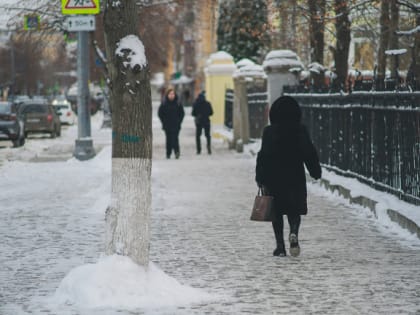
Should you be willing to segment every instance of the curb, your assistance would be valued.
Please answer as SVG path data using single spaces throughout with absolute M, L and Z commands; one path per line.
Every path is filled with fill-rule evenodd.
M 350 201 L 350 203 L 357 204 L 369 209 L 374 215 L 377 219 L 376 205 L 378 202 L 365 196 L 358 196 L 352 197 L 349 189 L 340 185 L 332 184 L 327 180 L 321 178 L 320 181 L 321 186 L 330 191 L 333 192 L 337 191 L 340 196 L 342 196 Z M 397 211 L 392 209 L 387 209 L 386 213 L 390 219 L 392 221 L 398 224 L 402 228 L 407 230 L 412 233 L 417 235 L 418 239 L 420 239 L 420 227 L 414 222 L 410 219 L 403 215 Z

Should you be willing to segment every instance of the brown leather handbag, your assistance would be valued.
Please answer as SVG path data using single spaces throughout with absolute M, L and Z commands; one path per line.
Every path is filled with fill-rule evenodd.
M 271 222 L 272 220 L 272 216 L 273 196 L 263 194 L 261 188 L 259 188 L 257 195 L 255 198 L 254 203 L 252 210 L 251 218 L 250 219 L 254 221 L 260 221 Z

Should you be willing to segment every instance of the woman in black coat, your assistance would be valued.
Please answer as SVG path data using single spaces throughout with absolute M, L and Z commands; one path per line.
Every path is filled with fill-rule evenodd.
M 175 153 L 175 157 L 178 159 L 180 155 L 179 138 L 179 134 L 184 116 L 184 111 L 183 106 L 179 104 L 177 95 L 173 89 L 169 89 L 166 94 L 165 98 L 158 110 L 158 115 L 161 121 L 164 132 L 165 130 L 166 140 L 166 155 L 169 160 L 173 149 Z
M 264 128 L 261 149 L 258 154 L 256 168 L 256 179 L 258 186 L 263 188 L 263 193 L 274 196 L 274 211 L 272 223 L 276 240 L 277 246 L 273 253 L 274 256 L 285 256 L 286 254 L 283 236 L 283 215 L 287 215 L 290 228 L 289 240 L 290 244 L 290 255 L 295 256 L 299 255 L 300 251 L 298 240 L 298 234 L 302 215 L 307 215 L 307 194 L 304 164 L 308 170 L 310 175 L 317 180 L 321 177 L 321 169 L 317 153 L 305 126 L 301 124 L 301 110 L 296 100 L 288 96 L 282 96 L 272 104 L 269 115 L 271 125 Z

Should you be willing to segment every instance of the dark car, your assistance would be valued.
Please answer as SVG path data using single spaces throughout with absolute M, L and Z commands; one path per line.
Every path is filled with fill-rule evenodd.
M 19 110 L 18 105 L 10 102 L 0 102 L 0 140 L 11 140 L 14 147 L 18 147 L 24 145 L 25 141 L 24 124 L 23 118 L 20 114 Z
M 54 138 L 61 135 L 61 125 L 59 117 L 56 111 L 52 105 L 47 103 L 39 102 L 41 103 L 33 102 L 27 102 L 21 105 L 21 110 L 24 116 L 25 127 L 24 130 L 26 136 L 30 133 L 49 133 L 53 139 Z

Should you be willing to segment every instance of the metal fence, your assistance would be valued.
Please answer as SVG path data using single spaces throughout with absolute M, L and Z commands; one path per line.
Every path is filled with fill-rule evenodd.
M 301 104 L 303 112 L 303 119 L 319 151 L 321 162 L 327 167 L 341 174 L 356 177 L 360 180 L 376 188 L 390 192 L 409 202 L 420 205 L 420 93 L 378 93 L 354 93 L 350 95 L 290 94 Z
M 225 105 L 224 124 L 225 126 L 231 129 L 233 128 L 233 109 L 234 97 L 234 93 L 233 89 L 226 89 L 225 94 Z
M 265 88 L 263 89 L 255 87 L 247 90 L 248 113 L 249 133 L 250 138 L 260 138 L 262 134 L 263 128 L 267 125 L 268 119 L 268 96 Z M 226 89 L 225 94 L 225 110 L 224 125 L 229 128 L 233 128 L 233 117 L 234 95 L 234 91 L 231 89 Z
M 249 134 L 250 138 L 261 138 L 264 127 L 268 124 L 268 112 L 269 108 L 268 103 L 268 97 L 266 89 L 262 90 L 258 88 L 247 89 L 248 107 L 249 129 Z

